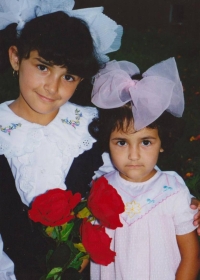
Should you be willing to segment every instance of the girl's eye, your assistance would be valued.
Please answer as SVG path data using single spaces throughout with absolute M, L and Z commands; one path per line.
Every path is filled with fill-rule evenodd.
M 148 146 L 152 143 L 148 140 L 143 140 L 142 143 L 142 145 L 147 146 Z
M 39 65 L 37 66 L 40 71 L 47 71 L 47 67 L 44 65 Z
M 121 140 L 123 141 L 118 141 L 117 144 L 119 146 L 123 146 L 127 145 L 126 141 L 125 141 Z
M 68 82 L 74 81 L 74 77 L 70 75 L 66 75 L 64 76 L 65 80 L 70 81 Z

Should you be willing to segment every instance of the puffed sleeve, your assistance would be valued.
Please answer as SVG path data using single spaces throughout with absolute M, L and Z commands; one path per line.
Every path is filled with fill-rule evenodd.
M 115 170 L 115 169 L 111 161 L 109 154 L 105 152 L 105 153 L 102 154 L 103 165 L 99 167 L 99 169 L 94 172 L 96 174 L 93 176 L 93 180 L 94 180 L 106 174 Z
M 176 200 L 174 204 L 175 206 L 173 210 L 174 212 L 174 220 L 176 235 L 181 235 L 189 233 L 195 230 L 196 228 L 193 224 L 193 219 L 196 212 L 197 214 L 198 210 L 194 210 L 190 208 L 191 199 L 191 195 L 187 187 L 188 186 L 182 185 L 182 188 L 178 194 Z
M 12 261 L 9 258 L 3 251 L 3 242 L 0 234 L 0 279 L 3 280 L 16 280 L 14 273 L 14 265 Z

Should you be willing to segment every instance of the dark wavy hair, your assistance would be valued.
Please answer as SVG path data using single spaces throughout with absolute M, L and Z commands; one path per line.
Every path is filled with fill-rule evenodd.
M 67 68 L 69 73 L 77 75 L 83 78 L 90 78 L 96 74 L 103 64 L 97 54 L 94 45 L 88 26 L 83 20 L 69 16 L 63 12 L 57 12 L 37 17 L 26 23 L 19 36 L 17 36 L 16 28 L 16 24 L 12 24 L 3 30 L 0 31 L 0 72 L 4 71 L 9 66 L 8 53 L 9 47 L 13 45 L 17 47 L 20 60 L 24 59 L 28 59 L 31 51 L 37 50 L 40 56 L 46 60 L 51 62 L 56 65 L 62 66 Z
M 111 133 L 116 129 L 121 130 L 126 133 L 134 121 L 130 102 L 119 108 L 111 109 L 99 109 L 99 116 L 92 121 L 89 126 L 89 131 L 92 136 L 98 141 L 101 148 L 102 152 L 109 152 L 109 141 Z M 170 151 L 173 147 L 175 142 L 180 138 L 183 132 L 184 126 L 184 120 L 173 116 L 169 112 L 165 111 L 159 118 L 146 127 L 153 129 L 158 129 L 158 134 L 160 138 L 162 147 L 166 152 Z

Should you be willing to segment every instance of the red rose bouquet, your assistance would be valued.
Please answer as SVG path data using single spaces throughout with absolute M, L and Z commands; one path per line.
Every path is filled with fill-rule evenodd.
M 111 238 L 106 233 L 105 227 L 115 229 L 122 226 L 118 215 L 124 211 L 124 205 L 116 190 L 112 187 L 104 177 L 102 177 L 96 181 L 94 181 L 88 199 L 82 200 L 79 192 L 73 195 L 71 191 L 66 191 L 59 189 L 50 190 L 43 194 L 38 196 L 32 203 L 32 207 L 29 211 L 29 216 L 31 220 L 40 224 L 42 228 L 42 232 L 47 238 L 51 238 L 55 244 L 54 249 L 50 249 L 46 257 L 46 273 L 40 280 L 51 279 L 57 280 L 66 279 L 82 279 L 79 272 L 84 261 L 90 257 L 95 262 L 102 265 L 107 265 L 114 261 L 115 252 L 110 249 Z

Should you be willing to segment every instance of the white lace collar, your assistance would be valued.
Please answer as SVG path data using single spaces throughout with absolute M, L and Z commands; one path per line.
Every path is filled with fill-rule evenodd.
M 5 154 L 6 158 L 10 158 L 23 155 L 27 153 L 33 152 L 35 148 L 40 144 L 43 135 L 48 137 L 49 141 L 56 142 L 58 146 L 65 154 L 68 145 L 72 146 L 77 152 L 77 156 L 85 150 L 90 149 L 95 141 L 88 132 L 88 125 L 97 114 L 97 109 L 90 107 L 84 107 L 68 102 L 61 107 L 57 115 L 52 122 L 45 126 L 40 125 L 35 123 L 31 123 L 16 115 L 12 111 L 8 106 L 8 105 L 14 101 L 10 101 L 0 104 L 0 154 Z

